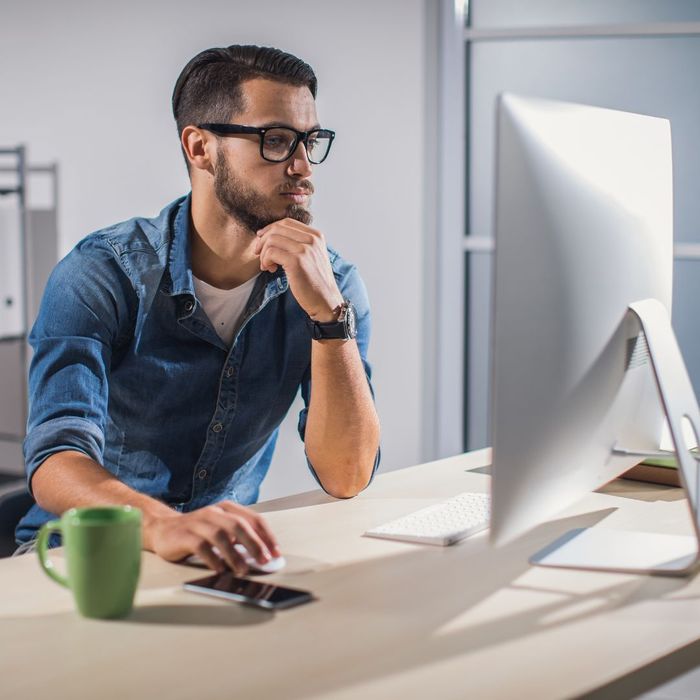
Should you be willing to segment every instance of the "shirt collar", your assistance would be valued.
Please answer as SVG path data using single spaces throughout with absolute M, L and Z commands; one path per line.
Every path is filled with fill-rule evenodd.
M 171 286 L 167 293 L 172 296 L 186 295 L 195 298 L 195 288 L 191 265 L 191 247 L 190 242 L 191 220 L 191 193 L 184 198 L 175 215 L 172 226 L 172 240 L 167 263 Z M 281 267 L 274 273 L 263 272 L 260 277 L 259 284 L 255 287 L 264 289 L 261 301 L 265 301 L 286 291 L 288 287 L 288 281 L 285 273 Z
M 172 296 L 183 295 L 195 296 L 194 284 L 191 267 L 190 242 L 190 226 L 191 192 L 181 203 L 176 213 L 172 226 L 172 239 L 168 259 L 168 271 L 171 283 L 171 288 L 168 293 Z

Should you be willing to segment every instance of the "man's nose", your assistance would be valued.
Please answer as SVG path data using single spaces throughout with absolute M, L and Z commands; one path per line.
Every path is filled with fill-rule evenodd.
M 313 169 L 308 157 L 306 148 L 303 142 L 299 141 L 295 150 L 290 159 L 288 169 L 289 174 L 301 177 L 309 177 L 312 173 Z

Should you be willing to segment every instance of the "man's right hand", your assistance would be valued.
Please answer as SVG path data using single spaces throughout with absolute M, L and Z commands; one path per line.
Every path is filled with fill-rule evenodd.
M 144 523 L 144 546 L 168 561 L 179 561 L 192 554 L 197 554 L 207 566 L 216 571 L 223 571 L 228 567 L 238 575 L 246 575 L 248 568 L 243 558 L 234 547 L 235 543 L 242 544 L 256 561 L 262 564 L 281 554 L 275 538 L 262 516 L 247 508 L 229 501 L 222 502 L 187 513 L 172 512 L 166 515 L 158 516 Z M 212 551 L 215 546 L 218 552 Z
M 233 547 L 234 543 L 241 543 L 260 564 L 281 555 L 275 539 L 262 516 L 243 506 L 227 501 L 184 514 L 174 511 L 164 503 L 130 488 L 81 451 L 62 451 L 49 456 L 32 477 L 33 494 L 39 506 L 51 513 L 61 514 L 70 508 L 106 505 L 129 505 L 141 509 L 143 516 L 143 547 L 170 561 L 178 561 L 192 554 L 198 555 L 206 565 L 217 571 L 221 571 L 228 567 L 238 574 L 245 574 L 248 568 L 242 557 Z M 215 546 L 220 554 L 212 551 Z

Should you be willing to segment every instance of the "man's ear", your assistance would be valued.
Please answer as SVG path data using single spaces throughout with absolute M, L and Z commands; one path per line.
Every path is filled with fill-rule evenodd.
M 202 170 L 212 171 L 215 160 L 216 142 L 215 136 L 206 131 L 193 126 L 187 126 L 182 130 L 181 141 L 182 148 L 191 167 Z

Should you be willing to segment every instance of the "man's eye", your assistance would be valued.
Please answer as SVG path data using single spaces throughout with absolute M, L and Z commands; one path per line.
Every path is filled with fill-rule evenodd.
M 275 135 L 266 137 L 265 142 L 266 146 L 272 149 L 284 149 L 288 147 L 288 140 L 281 136 L 273 136 Z

